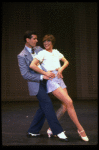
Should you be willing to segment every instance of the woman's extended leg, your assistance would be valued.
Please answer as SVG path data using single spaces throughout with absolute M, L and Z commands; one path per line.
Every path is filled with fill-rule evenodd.
M 64 114 L 66 112 L 67 108 L 66 104 L 62 102 L 61 107 L 57 110 L 56 115 L 58 119 L 59 121 L 60 119 Z M 63 89 L 67 94 L 68 94 L 67 90 Z
M 66 107 L 67 107 L 67 111 L 70 117 L 80 132 L 81 131 L 83 130 L 83 128 L 79 122 L 74 108 L 72 99 L 70 98 L 67 92 L 67 89 L 63 89 L 60 87 L 58 88 L 54 91 L 52 92 L 55 97 L 56 97 L 64 103 L 65 103 Z M 86 134 L 87 133 L 83 132 L 82 131 L 81 136 L 86 136 Z
M 63 103 L 62 103 L 60 108 L 56 111 L 56 115 L 58 119 L 59 121 L 60 119 L 64 114 L 66 111 L 66 105 Z

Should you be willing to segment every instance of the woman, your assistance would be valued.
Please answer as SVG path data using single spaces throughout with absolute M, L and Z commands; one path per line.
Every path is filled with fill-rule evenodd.
M 63 55 L 57 50 L 53 49 L 54 43 L 55 43 L 55 39 L 53 35 L 48 35 L 50 34 L 46 35 L 45 35 L 43 39 L 43 43 L 45 48 L 46 49 L 42 51 L 38 53 L 38 54 L 33 60 L 30 65 L 30 68 L 40 73 L 41 74 L 48 76 L 50 79 L 49 71 L 51 71 L 55 73 L 56 77 L 54 79 L 50 80 L 47 81 L 47 91 L 48 93 L 52 92 L 52 94 L 60 100 L 62 100 L 61 101 L 63 105 L 62 113 L 66 111 L 66 109 L 71 119 L 74 123 L 76 125 L 78 134 L 80 135 L 81 139 L 85 141 L 89 141 L 89 140 L 83 128 L 79 122 L 73 105 L 73 101 L 72 100 L 68 94 L 65 83 L 64 82 L 62 78 L 63 78 L 62 73 L 65 68 L 69 65 L 69 63 Z M 48 136 L 52 134 L 51 130 L 49 128 L 48 132 Z M 38 67 L 38 63 L 41 63 L 42 70 Z M 60 61 L 58 60 L 60 60 L 64 63 L 62 67 L 60 64 Z

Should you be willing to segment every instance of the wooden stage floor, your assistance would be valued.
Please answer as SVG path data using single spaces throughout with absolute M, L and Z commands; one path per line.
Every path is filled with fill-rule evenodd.
M 90 140 L 89 142 L 85 142 L 81 140 L 77 132 L 77 130 L 74 124 L 69 117 L 67 113 L 67 111 L 64 115 L 60 120 L 60 123 L 65 131 L 66 131 L 66 135 L 68 136 L 69 142 L 62 142 L 57 139 L 59 138 L 48 138 L 46 132 L 48 128 L 48 126 L 47 119 L 45 122 L 40 132 L 43 136 L 38 138 L 28 138 L 26 135 L 28 129 L 35 113 L 38 108 L 38 102 L 31 101 L 27 101 L 23 102 L 24 101 L 17 102 L 19 101 L 7 102 L 1 102 L 1 110 L 2 136 L 2 145 L 3 147 L 8 146 L 35 146 L 48 145 L 52 146 L 59 145 L 68 145 L 72 146 L 77 145 L 97 145 L 98 143 L 98 110 L 97 101 L 95 100 L 76 100 L 73 102 L 79 120 L 82 125 L 84 128 Z M 53 104 L 55 111 L 60 107 L 60 102 L 57 100 L 53 100 Z

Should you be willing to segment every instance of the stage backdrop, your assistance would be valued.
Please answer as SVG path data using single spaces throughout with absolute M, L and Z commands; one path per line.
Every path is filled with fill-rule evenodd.
M 44 35 L 49 33 L 54 35 L 56 39 L 56 43 L 54 48 L 57 48 L 66 57 L 70 64 L 63 72 L 64 78 L 65 83 L 66 83 L 69 94 L 73 99 L 97 99 L 97 3 L 67 3 L 66 2 L 62 3 L 54 2 L 56 3 L 50 3 L 18 2 L 3 2 L 2 5 L 2 39 L 1 62 L 1 87 L 2 101 L 8 101 L 13 100 L 11 101 L 26 100 L 36 100 L 36 97 L 30 97 L 28 91 L 27 85 L 27 81 L 22 78 L 18 65 L 17 56 L 21 51 L 24 47 L 23 35 L 26 30 L 33 30 L 37 32 L 38 36 L 38 45 L 43 47 L 42 42 L 42 38 Z

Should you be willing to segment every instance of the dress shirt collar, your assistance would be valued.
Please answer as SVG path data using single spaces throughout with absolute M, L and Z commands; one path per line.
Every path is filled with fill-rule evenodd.
M 32 48 L 29 48 L 29 47 L 25 45 L 25 47 L 31 54 L 32 52 Z

